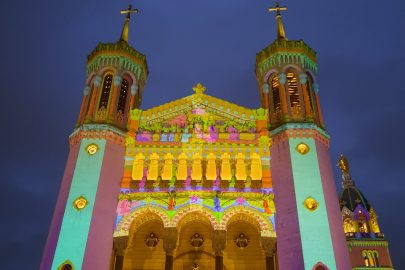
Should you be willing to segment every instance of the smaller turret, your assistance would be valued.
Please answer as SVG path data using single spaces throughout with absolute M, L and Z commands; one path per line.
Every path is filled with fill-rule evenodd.
M 381 231 L 378 223 L 378 219 L 375 210 L 355 184 L 351 177 L 348 159 L 343 155 L 341 155 L 337 165 L 342 173 L 342 186 L 343 190 L 339 200 L 343 223 L 343 228 L 349 248 L 353 267 L 376 267 L 372 269 L 391 269 L 386 267 L 392 267 L 392 263 L 389 254 L 387 241 L 384 239 L 384 235 Z

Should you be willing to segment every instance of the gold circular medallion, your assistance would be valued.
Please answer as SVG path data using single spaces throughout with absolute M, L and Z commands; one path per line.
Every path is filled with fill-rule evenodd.
M 97 152 L 99 148 L 97 144 L 93 143 L 91 144 L 89 144 L 86 148 L 86 150 L 89 155 L 93 155 Z
M 302 142 L 300 143 L 296 146 L 296 151 L 301 154 L 304 155 L 308 153 L 310 149 L 308 145 Z
M 77 210 L 81 210 L 85 208 L 86 207 L 88 202 L 87 199 L 82 196 L 78 197 L 74 202 L 73 205 Z
M 304 202 L 304 206 L 310 211 L 314 211 L 318 208 L 319 204 L 316 199 L 312 198 L 313 197 L 308 197 Z

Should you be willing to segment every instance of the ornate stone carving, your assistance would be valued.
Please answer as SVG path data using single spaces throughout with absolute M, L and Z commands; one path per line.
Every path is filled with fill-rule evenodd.
M 83 92 L 84 96 L 90 95 L 89 94 L 91 89 L 90 86 L 85 86 L 83 90 Z
M 310 149 L 310 147 L 306 144 L 302 142 L 300 143 L 296 146 L 296 151 L 301 154 L 304 155 L 308 153 Z
M 156 234 L 152 232 L 145 238 L 145 243 L 147 247 L 152 248 L 156 247 L 156 246 L 159 242 L 160 240 Z
M 308 77 L 306 73 L 302 73 L 299 75 L 300 83 L 302 84 L 306 84 L 307 82 L 307 77 Z
M 319 204 L 317 200 L 311 197 L 309 197 L 305 199 L 304 204 L 305 208 L 306 208 L 310 211 L 314 211 L 318 208 Z
M 234 241 L 237 247 L 242 248 L 248 247 L 247 246 L 250 241 L 244 233 L 240 233 L 235 239 Z
M 269 92 L 269 85 L 266 83 L 265 83 L 262 85 L 263 93 L 268 94 Z
M 195 233 L 190 239 L 189 241 L 191 246 L 195 247 L 193 248 L 198 248 L 202 246 L 204 242 L 204 238 L 198 233 Z
M 116 86 L 116 87 L 120 85 L 122 81 L 122 77 L 117 75 L 115 76 L 114 77 L 114 86 Z
M 99 87 L 101 84 L 102 79 L 101 76 L 95 76 L 93 80 L 93 82 L 94 86 Z
M 86 198 L 82 196 L 81 196 L 77 198 L 73 203 L 74 208 L 79 211 L 83 209 L 87 206 L 88 202 Z
M 137 94 L 138 90 L 138 87 L 134 82 L 131 86 L 131 95 L 134 96 Z
M 283 86 L 286 82 L 286 75 L 284 73 L 280 73 L 279 76 L 279 80 L 280 84 L 283 84 Z

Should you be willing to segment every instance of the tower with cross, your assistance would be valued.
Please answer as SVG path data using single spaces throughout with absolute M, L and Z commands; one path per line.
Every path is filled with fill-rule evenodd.
M 123 172 L 127 123 L 130 116 L 130 111 L 139 107 L 142 99 L 142 92 L 148 76 L 146 57 L 128 44 L 128 35 L 130 15 L 139 11 L 130 7 L 120 12 L 126 16 L 120 39 L 116 42 L 110 43 L 100 43 L 90 54 L 87 59 L 86 74 L 86 79 L 83 91 L 83 100 L 75 128 L 69 139 L 70 150 L 56 205 L 40 269 L 44 270 L 99 269 L 109 269 L 113 241 L 113 237 L 104 237 L 112 234 L 116 218 L 117 192 L 111 192 L 119 189 Z
M 276 13 L 277 29 L 277 35 L 276 40 L 257 54 L 256 59 L 256 77 L 259 85 L 262 107 L 267 109 L 269 117 L 269 128 L 272 141 L 271 150 L 271 168 L 277 213 L 276 217 L 278 262 L 280 269 L 350 269 L 350 263 L 345 239 L 342 233 L 342 223 L 339 212 L 338 201 L 329 154 L 329 136 L 325 128 L 321 111 L 317 78 L 317 65 L 316 52 L 302 40 L 287 40 L 282 22 L 280 11 L 285 11 L 287 7 L 282 7 L 278 3 L 267 10 Z M 294 262 L 294 268 L 291 268 L 291 262 Z

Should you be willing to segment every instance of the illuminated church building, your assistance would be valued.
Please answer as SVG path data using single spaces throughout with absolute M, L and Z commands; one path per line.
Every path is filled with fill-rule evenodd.
M 138 12 L 130 7 L 122 12 L 126 17 L 120 40 L 115 43 L 101 43 L 88 55 L 83 101 L 75 128 L 69 139 L 70 150 L 40 270 L 75 270 L 202 269 L 228 270 L 249 269 L 312 270 L 340 269 L 393 269 L 388 250 L 388 244 L 379 228 L 376 212 L 355 185 L 351 177 L 347 159 L 341 155 L 338 165 L 341 169 L 344 189 L 339 201 L 335 185 L 329 151 L 329 136 L 325 129 L 318 94 L 316 52 L 302 40 L 287 40 L 281 20 L 280 11 L 286 9 L 277 4 L 271 11 L 275 11 L 277 24 L 277 39 L 257 54 L 255 68 L 262 108 L 250 109 L 213 97 L 200 82 L 190 89 L 190 95 L 150 109 L 140 109 L 143 91 L 148 75 L 147 58 L 128 44 L 128 31 L 131 13 Z

